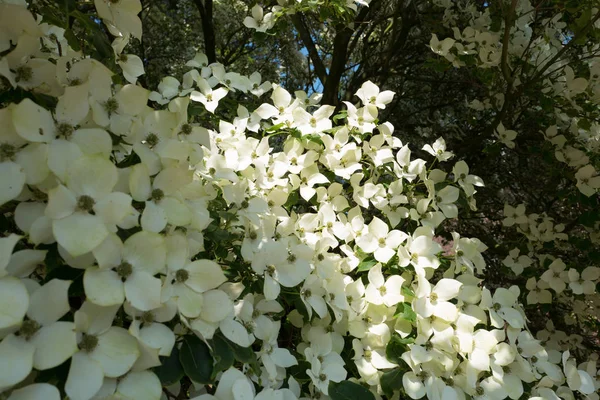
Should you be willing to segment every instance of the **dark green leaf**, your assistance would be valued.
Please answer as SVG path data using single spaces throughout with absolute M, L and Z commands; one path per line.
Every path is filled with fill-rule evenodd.
M 391 397 L 395 391 L 401 389 L 403 385 L 402 381 L 402 377 L 404 373 L 400 368 L 397 368 L 384 372 L 380 379 L 380 384 L 383 391 L 388 397 Z
M 328 393 L 332 400 L 375 400 L 375 396 L 368 389 L 361 385 L 350 381 L 345 381 L 338 383 L 330 382 L 328 389 Z
M 215 335 L 214 339 L 212 343 L 214 364 L 213 375 L 215 375 L 219 372 L 226 370 L 234 364 L 235 358 L 234 353 L 231 347 L 227 342 L 223 336 L 219 335 Z
M 402 339 L 399 335 L 395 334 L 392 337 L 386 348 L 386 356 L 388 360 L 397 364 L 403 364 L 404 362 L 401 357 L 403 353 L 408 350 L 407 344 L 413 342 L 413 338 L 408 338 Z
M 212 383 L 211 379 L 213 370 L 213 360 L 207 345 L 196 336 L 189 335 L 184 337 L 179 358 L 186 375 L 192 380 L 204 384 Z
M 180 352 L 176 345 L 172 351 L 170 356 L 166 357 L 161 357 L 162 364 L 154 369 L 155 374 L 157 375 L 161 382 L 162 386 L 169 386 L 179 382 L 185 373 L 182 365 L 180 359 Z

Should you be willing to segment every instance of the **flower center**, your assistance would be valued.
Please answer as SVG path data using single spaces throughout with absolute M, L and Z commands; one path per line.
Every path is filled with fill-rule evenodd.
M 80 343 L 79 344 L 79 348 L 83 351 L 87 352 L 88 353 L 92 352 L 98 345 L 98 340 L 97 336 L 94 335 L 84 334 Z
M 117 100 L 113 97 L 111 97 L 103 105 L 105 110 L 109 116 L 109 117 L 118 110 L 119 104 Z
M 140 316 L 140 320 L 145 324 L 149 324 L 154 322 L 154 314 L 150 311 L 146 311 Z
M 59 136 L 62 136 L 67 139 L 71 136 L 74 131 L 74 127 L 72 125 L 65 123 L 59 123 L 57 127 L 57 131 Z
M 145 143 L 151 148 L 155 146 L 159 143 L 160 139 L 156 134 L 152 133 L 151 133 L 146 136 Z
M 22 324 L 19 330 L 18 334 L 26 339 L 26 340 L 30 340 L 39 330 L 41 328 L 40 324 L 33 320 L 25 320 Z
M 1 143 L 0 146 L 0 161 L 12 160 L 16 154 L 17 149 L 13 145 L 6 143 Z
M 151 199 L 156 202 L 157 202 L 163 199 L 164 197 L 164 192 L 160 189 L 153 189 L 151 193 Z
M 180 269 L 176 271 L 175 278 L 178 283 L 182 283 L 188 280 L 189 278 L 189 273 L 187 270 L 183 269 Z
M 189 124 L 183 124 L 181 128 L 181 133 L 185 134 L 183 135 L 188 135 L 192 133 L 192 126 Z
M 77 209 L 78 209 L 82 211 L 88 212 L 92 211 L 95 204 L 95 200 L 91 197 L 87 195 L 81 195 L 77 200 Z
M 124 281 L 132 274 L 133 270 L 132 266 L 131 264 L 127 262 L 122 262 L 116 269 L 117 274 L 121 277 L 122 281 Z
M 15 81 L 18 82 L 28 82 L 32 79 L 33 75 L 33 70 L 31 67 L 27 66 L 19 66 L 15 71 Z

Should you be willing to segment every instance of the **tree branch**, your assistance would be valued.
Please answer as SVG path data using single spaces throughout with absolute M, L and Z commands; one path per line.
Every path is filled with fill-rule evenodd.
M 205 52 L 209 64 L 217 62 L 216 55 L 215 35 L 213 21 L 213 0 L 194 0 L 194 2 L 199 11 L 202 23 L 202 27 L 205 47 Z
M 302 15 L 298 13 L 291 15 L 291 19 L 299 34 L 302 41 L 308 52 L 308 54 L 314 66 L 315 74 L 324 86 L 327 79 L 327 71 L 317 49 Z

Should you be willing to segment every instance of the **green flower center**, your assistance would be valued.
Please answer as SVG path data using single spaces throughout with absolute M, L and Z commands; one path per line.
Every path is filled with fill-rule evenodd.
M 87 195 L 81 195 L 77 200 L 77 209 L 78 209 L 82 211 L 88 212 L 92 211 L 95 204 L 95 200 L 91 197 Z
M 75 129 L 72 125 L 65 123 L 59 123 L 57 127 L 57 131 L 59 135 L 67 139 L 71 136 Z
M 183 135 L 188 135 L 192 133 L 192 126 L 189 124 L 183 124 L 181 128 L 181 133 L 185 134 Z
M 178 283 L 182 283 L 188 280 L 189 278 L 189 273 L 187 270 L 183 269 L 180 269 L 176 271 L 175 278 Z
M 18 82 L 29 82 L 33 77 L 33 69 L 30 67 L 25 65 L 18 67 L 15 71 L 15 81 Z
M 1 143 L 0 146 L 0 161 L 12 160 L 16 154 L 17 150 L 13 145 L 6 143 Z
M 156 202 L 157 202 L 163 199 L 164 197 L 164 192 L 160 189 L 153 189 L 151 193 L 151 199 Z
M 131 264 L 127 262 L 122 262 L 116 269 L 116 271 L 119 276 L 124 281 L 132 274 L 133 270 L 133 268 Z
M 94 335 L 84 334 L 80 343 L 79 344 L 79 348 L 83 351 L 87 352 L 88 353 L 92 352 L 98 345 L 98 340 L 97 336 Z
M 39 330 L 41 328 L 40 324 L 33 320 L 25 320 L 22 324 L 19 330 L 18 334 L 26 339 L 26 340 L 30 340 Z

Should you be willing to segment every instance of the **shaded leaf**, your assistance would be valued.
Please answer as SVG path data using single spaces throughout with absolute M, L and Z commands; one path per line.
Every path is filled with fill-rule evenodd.
M 189 335 L 184 337 L 179 356 L 181 364 L 186 375 L 192 380 L 203 384 L 207 384 L 212 382 L 213 360 L 207 345 L 196 336 Z

